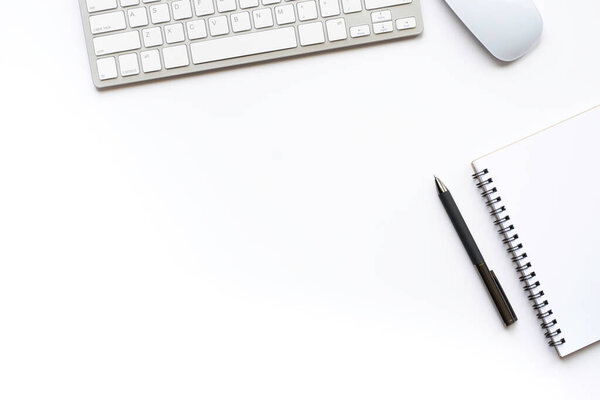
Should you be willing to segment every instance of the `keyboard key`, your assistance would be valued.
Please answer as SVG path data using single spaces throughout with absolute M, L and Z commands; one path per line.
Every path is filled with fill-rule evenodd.
M 117 71 L 116 62 L 114 57 L 110 57 L 108 58 L 98 59 L 97 64 L 99 79 L 104 80 L 112 79 L 117 77 Z
M 275 7 L 275 12 L 277 23 L 281 25 L 292 23 L 296 21 L 294 10 L 294 7 L 291 3 L 286 5 L 280 6 Z
M 222 13 L 225 12 L 236 10 L 236 0 L 216 0 L 217 6 L 217 10 Z
M 117 4 L 116 0 L 87 0 L 87 4 L 88 12 L 92 13 L 93 12 L 103 11 L 108 10 L 115 9 L 117 8 Z
M 253 10 L 253 17 L 255 28 L 258 29 L 273 26 L 273 18 L 272 14 L 271 9 L 267 8 L 265 9 Z
M 388 22 L 382 22 L 373 24 L 373 30 L 375 34 L 379 34 L 391 32 L 393 31 L 393 25 L 391 21 L 386 21 Z
M 332 42 L 334 41 L 343 40 L 347 39 L 347 35 L 346 26 L 344 18 L 337 18 L 339 19 L 334 19 L 326 21 L 327 35 L 328 33 L 328 40 Z
M 148 25 L 148 17 L 147 12 L 145 7 L 138 7 L 140 8 L 129 9 L 127 12 L 129 20 L 130 25 L 132 28 L 144 26 Z
M 318 18 L 317 17 L 317 12 L 316 5 L 315 1 L 310 1 L 306 1 L 298 3 L 297 2 L 298 18 L 301 21 L 306 21 Z
M 150 47 L 159 46 L 163 44 L 162 32 L 160 27 L 153 27 L 155 28 L 143 29 L 142 34 L 143 38 L 145 47 Z
M 342 2 L 342 6 L 343 12 L 347 14 L 362 11 L 362 7 L 361 0 L 341 0 Z
M 163 57 L 166 70 L 185 66 L 189 65 L 189 61 L 187 49 L 187 45 L 179 45 L 181 46 L 169 47 L 163 49 Z
M 150 11 L 152 23 L 155 24 L 169 22 L 170 20 L 169 6 L 166 4 L 161 4 L 157 5 L 150 6 Z
M 227 20 L 227 16 L 221 16 L 217 17 L 209 18 L 208 23 L 209 27 L 211 36 L 215 36 L 224 35 L 229 33 L 229 29 Z
M 380 8 L 387 8 L 393 6 L 412 3 L 412 0 L 365 0 L 365 7 L 368 11 L 369 10 Z
M 178 43 L 179 42 L 183 42 L 185 39 L 183 24 L 179 23 L 177 24 L 166 25 L 164 28 L 165 35 L 165 39 L 168 44 Z
M 214 9 L 213 0 L 193 0 L 194 6 L 196 12 L 196 16 L 199 16 L 210 15 L 214 13 Z
M 249 12 L 242 12 L 240 13 L 236 13 L 231 15 L 231 21 L 232 31 L 237 33 L 238 32 L 248 31 L 252 28 L 250 18 Z
M 409 18 L 397 19 L 396 22 L 396 28 L 399 30 L 411 29 L 417 27 L 416 18 L 412 17 L 407 17 Z
M 371 21 L 374 23 L 380 22 L 389 21 L 392 19 L 392 15 L 390 10 L 386 10 L 382 11 L 378 11 L 371 13 Z
M 149 51 L 145 51 L 140 54 L 142 63 L 142 69 L 144 73 L 147 73 L 159 71 L 162 69 L 159 52 L 158 50 L 151 50 Z
M 322 23 L 320 22 L 315 22 L 313 23 L 304 24 L 298 26 L 299 37 L 301 46 L 307 46 L 326 42 L 325 40 Z
M 239 0 L 239 2 L 240 8 L 244 9 L 248 8 L 257 7 L 259 4 L 258 0 Z
M 262 0 L 262 4 L 264 5 L 268 5 L 280 3 L 282 1 L 280 0 Z
M 122 10 L 117 12 L 107 13 L 98 15 L 94 15 L 89 18 L 91 30 L 93 34 L 105 33 L 125 29 L 126 27 L 125 16 Z
M 122 33 L 110 35 L 94 38 L 93 41 L 96 56 L 120 52 L 141 49 L 140 37 L 137 31 L 131 31 Z
M 197 64 L 226 59 L 270 52 L 280 50 L 289 49 L 297 47 L 297 41 L 294 27 L 283 28 L 232 36 L 225 38 L 215 40 L 196 42 L 190 45 L 193 63 Z
M 321 11 L 321 15 L 324 17 L 335 16 L 340 14 L 340 10 L 338 0 L 319 0 L 319 4 Z
M 134 53 L 132 54 L 123 55 L 119 56 L 119 61 L 121 76 L 126 77 L 124 76 L 138 75 L 140 71 L 139 70 L 139 65 L 137 57 L 137 54 Z
M 138 5 L 140 4 L 140 1 L 138 0 L 120 0 L 120 3 L 122 7 L 126 7 Z
M 361 25 L 359 26 L 355 26 L 350 28 L 350 35 L 353 39 L 354 38 L 371 35 L 370 34 L 370 26 L 368 25 Z
M 207 37 L 206 25 L 204 20 L 197 20 L 195 21 L 191 21 L 187 22 L 188 39 L 192 40 L 199 39 Z
M 192 11 L 191 7 L 190 0 L 180 0 L 178 1 L 173 1 L 171 4 L 173 16 L 173 20 L 180 20 L 190 18 L 192 17 Z

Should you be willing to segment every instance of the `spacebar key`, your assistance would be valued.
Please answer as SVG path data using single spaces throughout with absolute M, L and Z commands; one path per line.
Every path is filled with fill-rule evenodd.
M 293 48 L 297 47 L 297 41 L 294 27 L 292 27 L 278 29 L 229 37 L 225 38 L 194 43 L 190 45 L 193 63 L 197 64 L 268 52 Z

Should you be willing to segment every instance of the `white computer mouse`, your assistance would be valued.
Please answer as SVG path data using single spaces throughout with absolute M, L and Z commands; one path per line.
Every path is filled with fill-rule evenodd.
M 516 60 L 533 48 L 540 38 L 543 27 L 543 22 L 540 14 L 532 0 L 445 0 L 449 6 L 476 37 L 496 58 L 507 62 Z

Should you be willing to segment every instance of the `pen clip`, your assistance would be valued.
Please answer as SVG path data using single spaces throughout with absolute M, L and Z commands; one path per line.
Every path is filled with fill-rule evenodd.
M 501 295 L 502 301 L 506 307 L 505 307 L 508 311 L 510 315 L 510 322 L 507 321 L 507 325 L 509 325 L 517 321 L 517 317 L 508 299 L 493 270 L 490 270 L 490 274 L 496 287 Z

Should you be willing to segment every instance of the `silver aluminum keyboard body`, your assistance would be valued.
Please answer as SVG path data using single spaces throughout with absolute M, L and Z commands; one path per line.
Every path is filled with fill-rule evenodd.
M 239 65 L 419 35 L 423 29 L 419 0 L 208 0 L 79 0 L 93 80 L 96 87 L 103 88 Z

